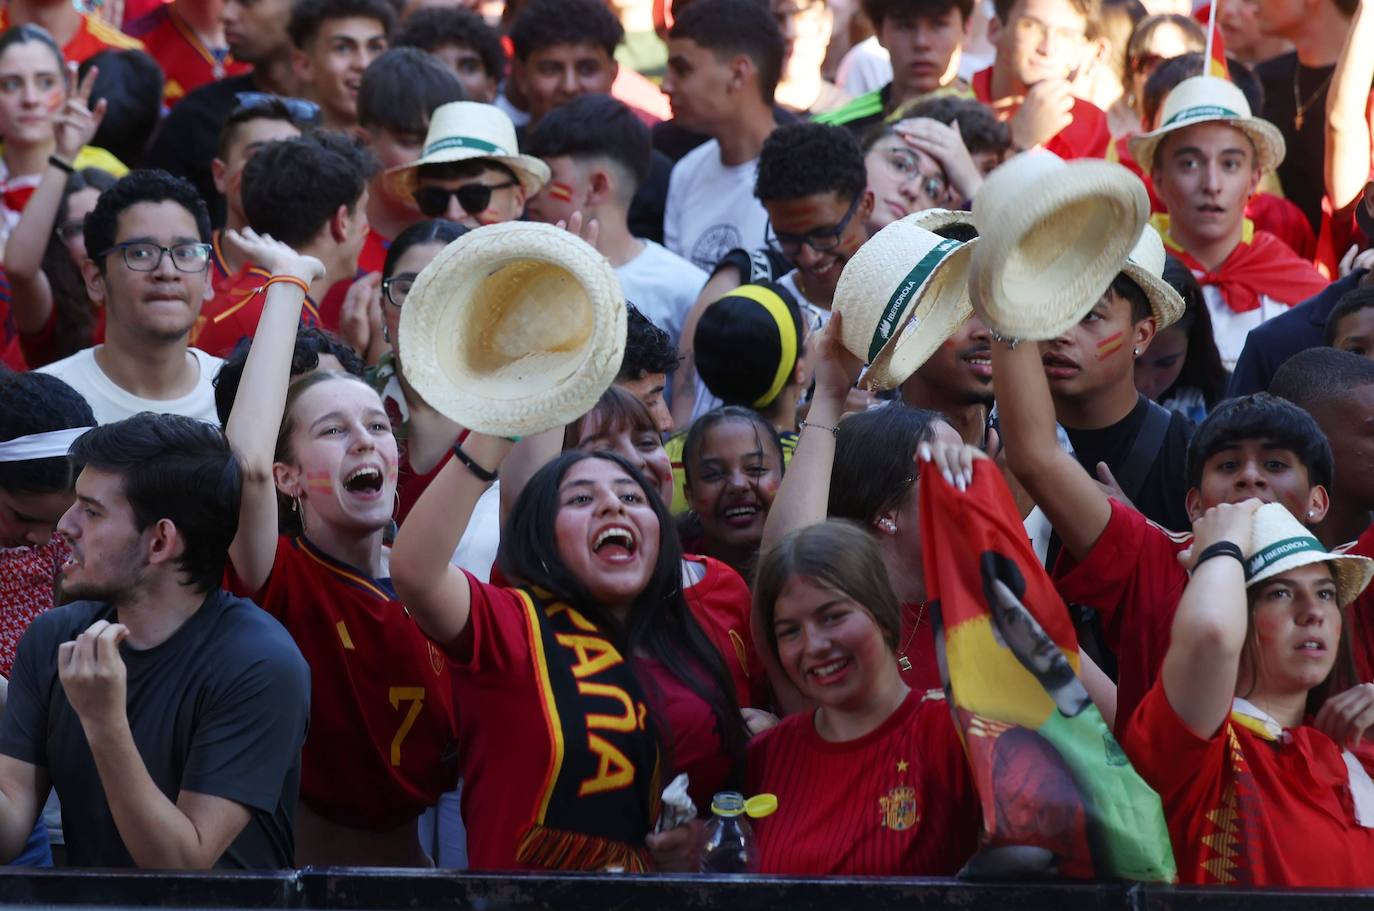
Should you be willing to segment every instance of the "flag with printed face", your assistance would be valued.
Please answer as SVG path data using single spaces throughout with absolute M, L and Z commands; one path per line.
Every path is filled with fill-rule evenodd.
M 1043 875 L 1080 879 L 1119 879 L 1172 882 L 1177 876 L 1160 799 L 1131 766 L 1079 678 L 1079 650 L 1069 613 L 1033 552 L 1009 491 L 994 462 L 978 459 L 968 491 L 957 491 L 927 462 L 920 473 L 921 534 L 926 582 L 945 690 L 971 765 L 983 810 L 983 845 L 962 873 L 974 878 Z

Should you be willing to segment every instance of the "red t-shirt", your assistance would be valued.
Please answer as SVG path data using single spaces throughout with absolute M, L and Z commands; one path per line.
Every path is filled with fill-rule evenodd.
M 1105 158 L 1111 143 L 1111 134 L 1105 113 L 1090 102 L 1074 97 L 1071 113 L 1072 122 L 1047 142 L 1044 147 L 1064 159 L 1091 158 Z M 990 105 L 994 102 L 991 86 L 992 78 L 992 66 L 974 74 L 971 83 L 971 87 L 978 101 Z M 999 111 L 999 116 L 1006 120 L 1016 112 L 1014 107 Z
M 163 4 L 126 26 L 128 34 L 143 41 L 148 54 L 156 60 L 165 75 L 163 104 L 170 107 L 194 89 L 227 76 L 241 75 L 252 69 L 249 65 L 234 60 L 225 49 L 212 50 L 206 46 L 189 26 L 172 11 L 170 4 Z
M 815 730 L 813 712 L 792 715 L 751 741 L 749 751 L 749 793 L 774 793 L 778 799 L 778 812 L 755 822 L 760 872 L 806 876 L 847 875 L 949 876 L 957 872 L 976 849 L 980 823 L 979 805 L 962 746 L 942 694 L 912 691 L 894 714 L 868 735 L 842 744 L 825 741 Z
M 903 605 L 899 649 L 899 654 L 904 653 L 911 665 L 910 670 L 901 669 L 902 681 L 917 692 L 943 689 L 943 682 L 939 670 L 933 626 L 930 621 L 927 606 L 920 604 Z
M 261 591 L 249 593 L 230 568 L 226 588 L 253 600 L 285 625 L 311 668 L 311 726 L 302 753 L 301 800 L 326 819 L 345 825 L 376 831 L 387 831 L 415 818 L 457 783 L 452 665 L 419 629 L 393 593 L 389 580 L 377 580 L 326 555 L 303 539 L 281 536 L 271 574 Z
M 62 49 L 66 61 L 79 63 L 107 49 L 122 50 L 130 49 L 143 50 L 144 46 L 142 42 L 124 33 L 95 15 L 82 14 L 80 24 L 73 36 Z M 0 33 L 11 27 L 7 7 L 0 6 Z
M 359 255 L 357 268 L 360 277 L 375 272 L 381 272 L 391 241 L 369 226 L 365 241 Z
M 1182 883 L 1301 887 L 1374 887 L 1374 830 L 1357 824 L 1342 750 L 1329 738 L 1307 724 L 1284 732 L 1277 740 L 1268 739 L 1232 715 L 1213 737 L 1204 740 L 1188 729 L 1169 703 L 1161 680 L 1155 684 L 1140 704 L 1121 744 L 1138 772 L 1161 796 Z
M 37 547 L 0 548 L 0 676 L 9 679 L 19 641 L 35 618 L 54 606 L 54 587 L 61 566 L 72 552 L 65 538 L 55 534 L 48 543 Z
M 191 332 L 189 344 L 217 357 L 227 357 L 242 338 L 254 336 L 265 304 L 266 293 L 261 291 L 265 282 L 271 277 L 270 273 L 253 264 L 248 264 L 229 280 L 222 290 L 216 292 L 212 300 L 204 306 Z M 300 322 L 302 326 L 317 328 L 320 324 L 319 311 L 313 300 L 307 295 L 302 308 Z
M 1346 618 L 1353 657 L 1359 682 L 1374 682 L 1374 592 L 1367 587 L 1346 611 Z M 1374 523 L 1354 542 L 1343 550 L 1346 553 L 1374 558 Z
M 710 557 L 687 555 L 683 558 L 688 562 L 704 565 L 706 574 L 694 584 L 684 589 L 684 596 L 693 615 L 719 652 L 734 684 L 736 699 L 741 707 L 767 705 L 767 681 L 764 669 L 753 643 L 751 617 L 752 595 L 740 574 L 727 564 Z
M 1065 553 L 1055 566 L 1055 586 L 1066 603 L 1091 605 L 1100 615 L 1107 645 L 1117 656 L 1119 674 L 1115 731 L 1120 736 L 1137 705 L 1155 681 L 1168 647 L 1174 614 L 1189 577 L 1176 556 L 1189 546 L 1192 535 L 1176 535 L 1149 521 L 1137 511 L 1112 500 L 1110 522 L 1083 561 L 1077 564 Z

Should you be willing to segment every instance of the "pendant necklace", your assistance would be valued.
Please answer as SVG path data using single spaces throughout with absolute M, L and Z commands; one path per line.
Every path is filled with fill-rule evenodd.
M 898 664 L 900 672 L 906 672 L 912 670 L 913 666 L 906 653 L 913 639 L 923 620 L 927 610 L 928 604 L 924 601 L 920 607 L 920 611 L 912 630 L 908 635 L 906 639 L 898 653 Z

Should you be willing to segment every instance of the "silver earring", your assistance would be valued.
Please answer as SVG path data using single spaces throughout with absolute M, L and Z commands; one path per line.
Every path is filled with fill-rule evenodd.
M 1133 348 L 1133 356 L 1135 357 L 1139 357 L 1140 355 L 1140 351 L 1138 347 L 1134 347 L 1136 348 Z
M 391 343 L 391 340 L 389 332 L 389 326 L 384 322 L 382 326 L 382 333 L 385 341 L 389 344 Z

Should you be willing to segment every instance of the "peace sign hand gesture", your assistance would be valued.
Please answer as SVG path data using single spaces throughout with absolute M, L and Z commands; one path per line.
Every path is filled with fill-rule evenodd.
M 97 132 L 107 110 L 107 101 L 102 98 L 90 109 L 89 102 L 95 80 L 98 75 L 98 68 L 92 66 L 74 92 L 70 94 L 54 118 L 53 125 L 56 146 L 55 153 L 61 159 L 69 163 L 73 162 L 82 148 L 89 144 Z M 78 64 L 67 63 L 67 85 L 75 85 L 77 81 Z

